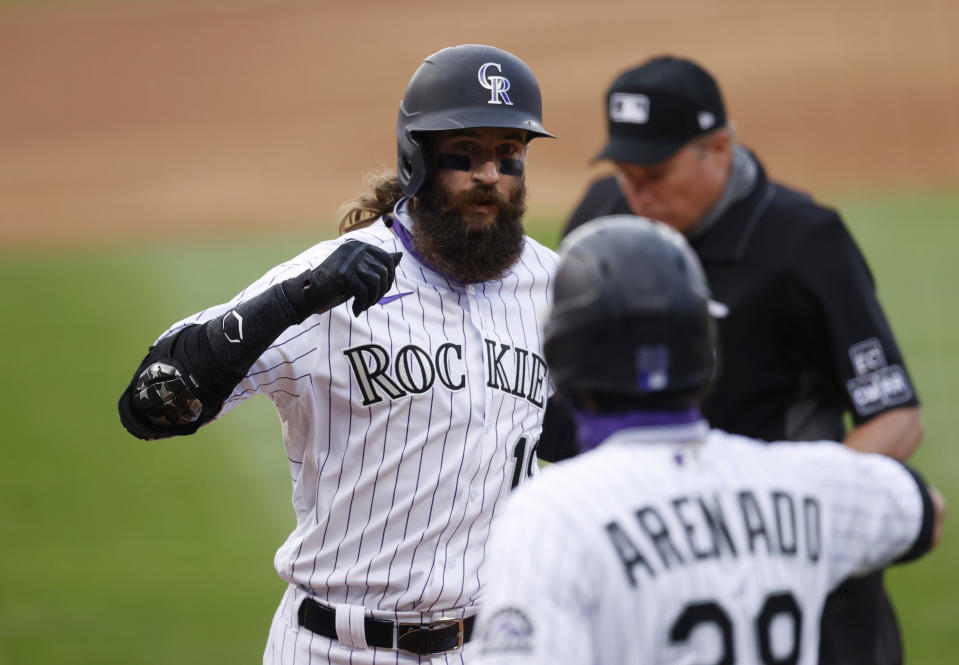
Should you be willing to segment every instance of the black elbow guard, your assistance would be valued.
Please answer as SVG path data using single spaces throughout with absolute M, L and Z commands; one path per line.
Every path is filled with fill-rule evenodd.
M 199 387 L 193 376 L 181 370 L 172 359 L 152 363 L 140 373 L 132 393 L 134 411 L 154 424 L 166 427 L 192 424 L 200 418 L 203 406 L 197 391 Z
M 222 405 L 256 360 L 285 329 L 301 320 L 286 296 L 282 285 L 278 284 L 239 304 L 222 316 L 200 325 L 190 325 L 159 341 L 147 354 L 120 400 L 119 407 L 121 420 L 128 431 L 139 438 L 149 440 L 193 433 L 216 416 Z
M 197 379 L 182 367 L 173 356 L 173 349 L 183 330 L 162 340 L 152 347 L 136 371 L 129 385 L 120 398 L 118 408 L 121 422 L 130 433 L 141 439 L 152 440 L 194 433 L 199 427 L 213 419 L 220 409 L 223 400 L 204 400 Z

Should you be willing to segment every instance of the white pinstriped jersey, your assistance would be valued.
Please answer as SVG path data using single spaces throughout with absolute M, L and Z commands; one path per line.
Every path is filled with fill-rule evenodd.
M 592 451 L 552 467 L 512 497 L 497 522 L 490 545 L 489 580 L 477 626 L 481 664 L 587 663 L 602 665 L 629 663 L 816 663 L 818 656 L 820 616 L 826 595 L 846 577 L 875 569 L 906 553 L 918 538 L 924 517 L 922 494 L 915 479 L 901 464 L 884 456 L 860 454 L 833 442 L 765 444 L 715 430 L 700 421 L 691 425 L 621 430 Z
M 395 283 L 382 301 L 355 318 L 348 303 L 287 329 L 256 362 L 228 400 L 220 416 L 255 393 L 268 395 L 279 413 L 292 479 L 296 528 L 276 553 L 275 566 L 281 578 L 323 601 L 369 607 L 379 618 L 408 617 L 408 612 L 463 616 L 475 613 L 487 537 L 497 504 L 522 477 L 538 472 L 533 447 L 540 433 L 545 405 L 552 392 L 542 358 L 539 316 L 547 306 L 556 253 L 527 237 L 521 259 L 501 281 L 466 286 L 455 284 L 417 261 L 381 219 L 371 226 L 319 244 L 269 272 L 228 303 L 204 311 L 170 328 L 212 319 L 276 283 L 317 266 L 346 239 L 356 239 L 404 255 L 397 268 Z

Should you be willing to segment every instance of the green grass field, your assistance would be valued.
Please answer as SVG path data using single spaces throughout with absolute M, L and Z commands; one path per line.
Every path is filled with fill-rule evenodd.
M 0 413 L 5 421 L 0 484 L 0 662 L 4 665 L 259 662 L 273 610 L 284 587 L 272 569 L 272 554 L 293 524 L 288 475 L 276 416 L 266 399 L 253 400 L 194 437 L 145 445 L 124 432 L 116 415 L 116 400 L 153 337 L 176 319 L 229 297 L 270 267 L 320 238 L 263 236 L 218 246 L 210 239 L 193 248 L 179 244 L 31 254 L 0 251 L 2 294 Z M 845 202 L 840 206 L 870 261 L 882 301 L 904 348 L 924 403 L 927 435 L 914 464 L 948 496 L 959 497 L 959 447 L 951 440 L 959 427 L 957 325 L 959 197 L 916 197 Z M 926 560 L 889 572 L 889 584 L 901 616 L 909 663 L 946 663 L 959 651 L 957 600 L 959 533 L 948 529 L 942 548 Z M 557 226 L 542 221 L 530 230 L 547 244 L 556 245 Z

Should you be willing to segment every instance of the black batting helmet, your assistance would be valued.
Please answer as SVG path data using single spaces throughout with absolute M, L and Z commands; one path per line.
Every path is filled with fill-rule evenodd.
M 539 86 L 531 69 L 513 54 L 491 46 L 467 44 L 443 49 L 427 57 L 411 78 L 400 105 L 396 130 L 398 146 L 398 176 L 403 192 L 413 197 L 422 185 L 429 171 L 428 155 L 417 133 L 464 128 L 491 127 L 525 129 L 530 139 L 539 136 L 553 137 L 542 125 L 542 107 Z
M 717 334 L 707 283 L 700 263 L 681 234 L 663 224 L 631 215 L 617 215 L 598 218 L 579 227 L 560 244 L 561 261 L 556 275 L 553 304 L 545 325 L 544 353 L 553 380 L 561 391 L 636 397 L 640 396 L 694 393 L 708 386 L 715 373 Z

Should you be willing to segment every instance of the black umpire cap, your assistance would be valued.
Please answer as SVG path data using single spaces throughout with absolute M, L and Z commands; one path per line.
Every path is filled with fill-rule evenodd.
M 714 78 L 698 64 L 686 59 L 670 56 L 659 56 L 621 74 L 611 85 L 606 95 L 609 138 L 607 143 L 594 160 L 605 159 L 645 165 L 657 164 L 669 158 L 691 139 L 726 124 L 726 111 L 720 90 Z

